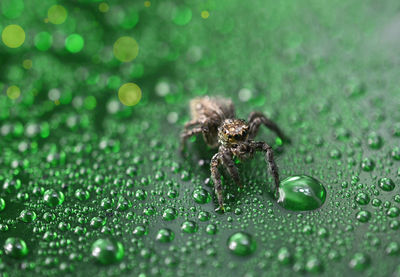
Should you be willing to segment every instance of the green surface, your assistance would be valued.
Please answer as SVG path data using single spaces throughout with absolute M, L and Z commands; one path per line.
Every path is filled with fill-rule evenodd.
M 2 0 L 0 4 L 0 91 L 0 274 L 10 276 L 290 276 L 302 273 L 329 276 L 399 276 L 400 230 L 400 89 L 399 84 L 400 22 L 398 1 L 312 1 L 239 1 L 225 0 L 193 1 L 102 1 Z M 226 214 L 215 213 L 216 201 L 210 179 L 209 162 L 215 151 L 206 147 L 200 136 L 188 144 L 189 159 L 178 156 L 179 134 L 189 117 L 188 103 L 191 98 L 202 95 L 218 95 L 233 98 L 239 118 L 245 118 L 253 110 L 262 111 L 276 121 L 292 140 L 292 144 L 284 144 L 263 127 L 257 138 L 273 145 L 282 179 L 296 175 L 308 175 L 320 181 L 327 190 L 326 201 L 320 209 L 304 212 L 289 211 L 278 205 L 271 195 L 272 182 L 262 155 L 238 166 L 244 188 L 240 190 L 228 178 L 224 178 Z M 132 89 L 118 92 L 127 82 Z M 114 45 L 121 37 L 131 37 L 120 44 Z M 121 103 L 137 104 L 128 108 Z

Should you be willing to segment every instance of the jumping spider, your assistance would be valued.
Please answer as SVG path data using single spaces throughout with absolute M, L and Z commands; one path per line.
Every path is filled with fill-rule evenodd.
M 266 159 L 275 182 L 276 193 L 278 190 L 280 181 L 277 166 L 274 160 L 272 148 L 266 142 L 252 140 L 256 135 L 261 124 L 272 130 L 283 140 L 289 141 L 276 124 L 260 112 L 252 112 L 249 116 L 247 122 L 243 120 L 235 118 L 234 107 L 232 101 L 228 99 L 209 97 L 205 97 L 192 99 L 190 103 L 191 120 L 185 124 L 183 132 L 181 134 L 181 152 L 183 152 L 185 145 L 187 139 L 196 134 L 202 134 L 205 142 L 212 148 L 218 147 L 218 152 L 212 157 L 211 164 L 211 174 L 219 205 L 219 210 L 224 211 L 221 180 L 221 176 L 217 166 L 223 165 L 236 184 L 241 187 L 238 171 L 233 160 L 235 157 L 242 161 L 251 158 L 256 151 L 264 151 L 266 154 Z

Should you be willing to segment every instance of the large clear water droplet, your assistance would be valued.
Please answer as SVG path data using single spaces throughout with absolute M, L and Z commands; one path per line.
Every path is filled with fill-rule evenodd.
M 302 211 L 313 210 L 318 208 L 322 206 L 325 201 L 326 197 L 326 191 L 323 185 L 319 181 L 312 177 L 304 175 L 299 175 L 297 176 L 292 176 L 285 179 L 281 182 L 279 190 L 279 196 L 278 203 L 283 207 L 289 210 L 298 211 Z

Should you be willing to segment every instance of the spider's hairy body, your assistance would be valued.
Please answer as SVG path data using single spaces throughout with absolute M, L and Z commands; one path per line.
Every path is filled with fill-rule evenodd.
M 183 151 L 186 139 L 191 136 L 197 134 L 202 134 L 205 142 L 212 148 L 218 147 L 218 152 L 213 157 L 211 161 L 211 174 L 218 199 L 219 205 L 219 209 L 224 210 L 222 193 L 221 176 L 218 169 L 221 165 L 225 167 L 230 175 L 237 185 L 241 186 L 238 172 L 233 161 L 234 157 L 244 160 L 251 158 L 256 151 L 262 151 L 266 153 L 266 161 L 268 162 L 269 168 L 274 178 L 276 190 L 279 188 L 279 178 L 278 169 L 274 161 L 272 148 L 267 143 L 253 140 L 257 133 L 260 125 L 263 124 L 275 132 L 284 140 L 286 137 L 275 123 L 259 112 L 252 112 L 247 121 L 235 118 L 234 106 L 231 100 L 222 98 L 214 98 L 206 96 L 201 98 L 196 98 L 190 101 L 191 120 L 185 124 L 185 128 L 181 135 L 181 150 Z

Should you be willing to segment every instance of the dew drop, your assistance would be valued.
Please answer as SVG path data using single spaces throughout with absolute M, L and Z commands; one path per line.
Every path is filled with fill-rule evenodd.
M 208 203 L 211 199 L 211 196 L 207 190 L 203 189 L 197 189 L 195 190 L 194 190 L 192 195 L 194 199 L 197 203 L 202 204 Z
M 255 251 L 256 247 L 256 244 L 251 235 L 247 233 L 243 232 L 237 232 L 229 237 L 228 242 L 228 247 L 232 253 L 236 255 L 243 256 L 247 256 L 251 254 Z
M 165 228 L 163 228 L 159 230 L 156 237 L 156 240 L 160 242 L 171 242 L 174 238 L 175 235 L 174 234 L 172 230 Z
M 91 249 L 91 253 L 94 258 L 100 263 L 106 265 L 121 261 L 124 256 L 124 249 L 121 243 L 120 242 L 109 239 L 97 239 L 93 244 Z
M 317 180 L 312 177 L 304 175 L 297 176 L 292 176 L 287 178 L 282 181 L 279 190 L 279 196 L 278 203 L 283 207 L 289 210 L 298 211 L 302 211 L 313 210 L 318 208 L 322 206 L 326 198 L 326 191 L 323 185 Z
M 64 195 L 61 191 L 57 191 L 53 189 L 50 189 L 45 191 L 43 198 L 46 204 L 50 207 L 54 207 L 63 203 L 64 199 Z
M 24 240 L 14 237 L 10 237 L 5 241 L 4 248 L 5 254 L 15 258 L 21 258 L 27 255 L 28 253 L 28 248 Z

